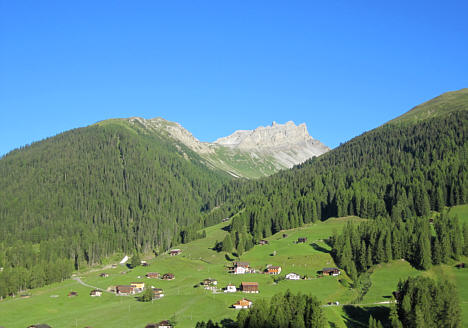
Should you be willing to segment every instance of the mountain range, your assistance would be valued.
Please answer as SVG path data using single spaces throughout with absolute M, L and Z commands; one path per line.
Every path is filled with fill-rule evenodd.
M 281 230 L 336 216 L 356 215 L 365 218 L 398 218 L 424 216 L 448 206 L 467 203 L 468 197 L 468 142 L 468 88 L 442 95 L 413 109 L 389 123 L 356 137 L 332 150 L 310 137 L 304 124 L 297 126 L 291 122 L 258 128 L 252 131 L 238 131 L 213 143 L 201 143 L 179 124 L 158 118 L 149 120 L 137 118 L 106 120 L 87 127 L 75 129 L 10 152 L 0 159 L 0 266 L 6 269 L 0 276 L 0 297 L 10 295 L 18 290 L 37 287 L 64 279 L 74 269 L 101 263 L 107 257 L 119 252 L 159 253 L 175 245 L 203 237 L 203 228 L 235 216 L 229 227 L 233 248 L 246 249 L 259 240 Z M 14 283 L 1 279 L 18 276 L 24 277 Z M 234 177 L 261 177 L 257 179 L 240 179 Z
M 235 177 L 254 178 L 270 175 L 282 169 L 286 169 L 303 162 L 312 157 L 320 155 L 330 150 L 324 144 L 310 136 L 304 123 L 297 126 L 291 121 L 281 125 L 275 122 L 270 126 L 258 128 L 254 130 L 238 130 L 229 136 L 221 138 L 212 143 L 200 141 L 178 123 L 168 121 L 162 118 L 146 119 L 138 117 L 120 120 L 129 124 L 129 126 L 144 133 L 156 133 L 163 134 L 177 142 L 181 143 L 199 155 L 207 166 L 224 171 Z M 98 124 L 105 124 L 110 123 L 105 121 Z

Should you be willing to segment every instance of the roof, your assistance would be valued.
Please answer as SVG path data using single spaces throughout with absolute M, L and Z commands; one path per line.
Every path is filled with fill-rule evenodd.
M 268 269 L 277 270 L 281 268 L 280 266 L 272 266 L 268 267 Z
M 247 306 L 248 306 L 253 302 L 249 300 L 244 298 L 245 299 L 242 299 L 236 302 L 234 305 Z
M 134 287 L 129 285 L 120 285 L 116 286 L 116 288 L 118 291 L 126 292 L 124 291 L 132 291 Z
M 327 267 L 329 268 L 323 268 L 322 271 L 333 271 L 338 270 L 339 272 L 339 269 L 337 268 L 333 268 Z
M 258 287 L 258 282 L 242 282 L 241 285 L 244 286 L 254 286 Z
M 233 265 L 236 266 L 249 267 L 249 262 L 233 262 Z

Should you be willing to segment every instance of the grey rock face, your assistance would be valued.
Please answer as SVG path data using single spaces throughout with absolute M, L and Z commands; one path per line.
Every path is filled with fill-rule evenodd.
M 311 137 L 308 132 L 305 122 L 297 126 L 291 121 L 284 124 L 277 124 L 275 121 L 271 126 L 263 127 L 259 127 L 254 130 L 240 130 L 235 132 L 229 136 L 221 138 L 215 141 L 216 144 L 262 155 L 267 155 L 272 156 L 280 163 L 284 166 L 289 168 L 306 160 L 314 156 L 318 156 L 330 150 L 329 148 L 319 141 Z

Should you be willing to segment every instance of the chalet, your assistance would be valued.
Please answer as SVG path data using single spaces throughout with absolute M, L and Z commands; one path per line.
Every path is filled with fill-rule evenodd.
M 162 278 L 164 280 L 171 280 L 175 279 L 175 275 L 171 273 L 167 273 L 163 275 Z
M 339 269 L 337 268 L 323 268 L 322 270 L 322 274 L 324 275 L 333 276 L 337 276 L 341 273 Z
M 141 282 L 133 282 L 132 281 L 131 286 L 134 288 L 135 292 L 140 292 L 144 289 L 145 285 L 145 283 Z
M 249 293 L 259 293 L 258 286 L 258 282 L 242 282 L 241 284 L 241 288 L 242 292 Z
M 146 274 L 146 277 L 149 278 L 154 279 L 158 279 L 160 278 L 160 274 L 156 272 L 150 272 Z
M 237 291 L 237 290 L 236 286 L 235 286 L 231 284 L 227 285 L 227 286 L 224 291 L 226 293 L 233 293 Z
M 146 325 L 145 328 L 171 328 L 173 327 L 169 321 L 162 321 L 158 323 L 151 323 Z
M 287 234 L 283 233 L 282 237 L 285 238 L 289 237 L 288 236 Z
M 165 320 L 163 321 L 162 321 L 158 323 L 157 322 L 157 327 L 160 328 L 171 328 L 173 327 L 171 323 L 169 321 Z
M 266 245 L 270 243 L 266 240 L 260 240 L 259 243 L 259 245 Z
M 128 295 L 135 294 L 135 291 L 133 286 L 127 285 L 118 285 L 115 290 L 117 295 Z
M 74 291 L 71 291 L 68 295 L 69 297 L 73 297 L 78 296 L 78 293 Z
M 292 280 L 300 280 L 300 275 L 299 275 L 295 273 L 290 273 L 286 275 L 285 279 Z
M 103 278 L 105 278 L 109 277 L 109 274 L 107 273 L 101 273 L 99 276 Z
M 179 255 L 182 251 L 183 250 L 177 249 L 172 249 L 174 250 L 170 250 L 170 255 L 173 256 Z
M 455 267 L 459 269 L 461 269 L 466 267 L 466 264 L 464 263 L 460 263 L 455 266 Z
M 217 289 L 216 284 L 217 286 L 217 280 L 213 279 L 206 279 L 201 283 L 204 287 L 204 289 L 213 291 L 214 293 Z
M 159 299 L 165 296 L 163 290 L 164 289 L 156 288 L 152 288 L 152 298 L 155 299 Z
M 93 297 L 98 297 L 102 296 L 102 291 L 100 290 L 94 289 L 96 290 L 92 290 L 90 293 L 90 296 Z
M 222 219 L 222 222 L 226 222 L 229 221 L 230 218 L 229 217 L 227 218 Z
M 307 238 L 305 237 L 299 237 L 296 243 L 305 243 L 307 242 Z
M 141 260 L 140 263 L 141 265 L 147 267 L 145 266 L 149 266 L 148 265 L 147 261 L 143 260 Z
M 233 262 L 233 273 L 236 274 L 240 274 L 251 273 L 252 271 L 250 267 L 248 262 Z
M 234 308 L 237 309 L 246 309 L 251 307 L 252 305 L 252 301 L 248 300 L 244 298 L 241 300 L 240 300 L 231 306 Z
M 281 273 L 281 267 L 279 266 L 268 266 L 266 270 L 266 273 L 269 274 L 273 275 L 277 275 Z

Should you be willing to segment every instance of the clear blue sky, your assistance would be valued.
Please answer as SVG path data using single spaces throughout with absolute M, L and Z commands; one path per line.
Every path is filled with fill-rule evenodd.
M 203 1 L 42 1 L 0 0 L 0 156 L 15 148 L 73 128 L 84 126 L 109 118 L 138 116 L 150 118 L 159 116 L 180 123 L 202 141 L 211 141 L 240 129 L 250 129 L 276 121 L 282 123 L 289 120 L 306 123 L 311 135 L 332 147 L 392 119 L 420 103 L 444 92 L 468 87 L 468 1 Z

